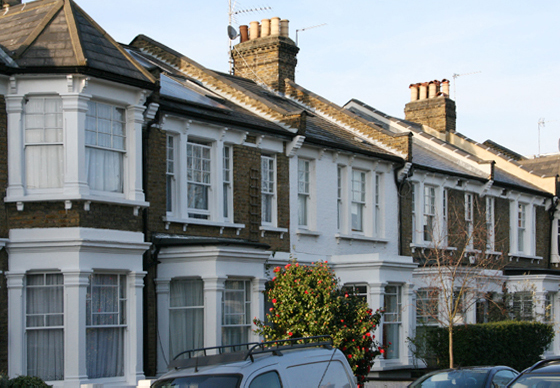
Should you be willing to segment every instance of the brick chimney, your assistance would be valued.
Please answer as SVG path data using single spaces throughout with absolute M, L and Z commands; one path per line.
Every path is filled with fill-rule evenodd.
M 299 50 L 293 40 L 289 38 L 289 21 L 274 18 L 251 22 L 249 27 L 240 25 L 241 37 L 241 42 L 232 48 L 232 55 L 235 75 L 253 80 L 260 83 L 264 83 L 273 89 L 283 93 L 285 88 L 284 82 L 286 78 L 295 81 L 295 69 L 297 62 L 296 56 Z
M 420 124 L 428 126 L 442 133 L 455 132 L 456 128 L 456 106 L 454 101 L 449 98 L 449 81 L 445 79 L 441 81 L 434 81 L 423 83 L 411 84 L 409 87 L 411 91 L 411 101 L 405 105 L 405 119 Z

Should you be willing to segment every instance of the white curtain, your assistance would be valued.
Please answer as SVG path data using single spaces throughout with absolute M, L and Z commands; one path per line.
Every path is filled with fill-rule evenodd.
M 31 189 L 40 188 L 51 188 L 62 187 L 63 181 L 63 146 L 59 145 L 34 145 L 32 146 L 26 146 L 26 150 L 25 154 L 26 160 L 26 187 Z
M 203 284 L 202 280 L 191 279 L 173 280 L 170 286 L 170 313 L 169 311 L 170 323 L 169 331 L 170 357 L 172 358 L 182 351 L 200 348 L 204 347 L 204 317 Z
M 90 379 L 106 377 L 120 376 L 124 375 L 124 360 L 123 356 L 124 344 L 124 328 L 118 327 L 116 328 L 90 328 L 86 330 L 87 367 L 87 374 Z
M 90 147 L 86 147 L 86 170 L 87 178 L 90 189 L 94 190 L 123 193 L 123 156 L 122 152 L 104 150 Z
M 46 381 L 64 380 L 64 348 L 63 317 L 63 279 L 61 274 L 38 274 L 26 276 L 26 323 L 27 361 L 27 375 L 39 377 Z

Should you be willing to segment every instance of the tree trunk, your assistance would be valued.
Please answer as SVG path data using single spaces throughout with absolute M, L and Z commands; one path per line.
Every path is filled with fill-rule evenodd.
M 449 349 L 449 368 L 453 368 L 454 366 L 453 347 L 453 331 L 452 333 L 453 326 L 451 323 L 448 328 Z

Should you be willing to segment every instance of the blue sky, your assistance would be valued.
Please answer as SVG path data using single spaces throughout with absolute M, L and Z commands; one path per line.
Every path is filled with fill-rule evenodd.
M 340 105 L 354 97 L 393 116 L 404 117 L 403 108 L 410 98 L 408 84 L 446 78 L 452 80 L 451 95 L 457 102 L 457 131 L 479 142 L 491 139 L 523 155 L 539 154 L 538 129 L 539 118 L 547 121 L 540 131 L 540 154 L 558 152 L 560 132 L 560 2 L 555 0 L 539 0 L 532 2 L 516 0 L 417 1 L 381 0 L 238 0 L 236 11 L 269 6 L 273 10 L 239 14 L 235 26 L 275 16 L 290 20 L 290 36 L 295 40 L 296 30 L 327 23 L 325 26 L 305 30 L 298 33 L 299 48 L 296 83 Z M 144 34 L 167 45 L 210 69 L 228 71 L 228 0 L 75 0 L 79 5 L 119 42 L 128 43 L 138 34 Z

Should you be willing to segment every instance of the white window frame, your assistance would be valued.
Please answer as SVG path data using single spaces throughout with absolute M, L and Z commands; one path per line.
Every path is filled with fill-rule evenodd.
M 26 370 L 28 375 L 41 377 L 44 381 L 51 381 L 64 380 L 65 373 L 64 368 L 64 356 L 65 351 L 64 336 L 64 314 L 64 281 L 62 273 L 58 272 L 29 272 L 26 277 L 25 292 L 26 299 L 25 308 L 25 322 L 27 357 L 29 363 L 30 332 L 54 330 L 62 331 L 62 343 L 60 347 L 62 361 L 61 374 L 55 377 L 35 373 L 30 369 L 32 365 L 26 364 Z M 60 295 L 61 299 L 60 303 L 62 311 L 54 313 L 41 313 L 29 314 L 31 307 L 28 302 L 29 294 L 31 289 L 41 289 L 45 291 L 54 288 L 58 288 L 61 290 Z M 27 282 L 30 276 L 43 276 L 43 284 L 39 285 L 31 285 Z M 63 282 L 49 285 L 46 280 L 48 275 L 58 275 Z M 55 315 L 62 316 L 62 321 L 60 325 L 50 325 L 47 321 Z M 29 325 L 34 318 L 42 318 L 44 325 Z M 51 356 L 50 352 L 53 351 L 54 344 L 49 342 L 49 349 L 47 350 Z M 34 350 L 36 346 L 31 346 Z
M 223 188 L 222 194 L 223 198 L 223 210 L 222 214 L 225 221 L 228 222 L 233 222 L 234 217 L 233 216 L 234 203 L 233 198 L 233 148 L 228 145 L 223 145 L 222 158 L 223 172 L 222 176 Z
M 166 139 L 166 210 L 168 214 L 172 214 L 176 211 L 177 201 L 177 183 L 176 166 L 177 162 L 176 153 L 176 144 L 177 142 L 176 137 L 171 134 L 167 134 Z
M 518 203 L 517 206 L 517 251 L 521 253 L 527 253 L 527 234 L 528 236 L 527 229 L 527 209 L 528 205 L 524 203 Z
M 474 238 L 473 232 L 474 218 L 474 194 L 469 192 L 465 192 L 464 198 L 465 212 L 464 217 L 465 221 L 466 235 L 467 240 L 466 249 L 472 250 L 474 246 L 473 238 Z
M 377 172 L 374 174 L 373 209 L 373 227 L 374 225 L 373 234 L 376 237 L 382 237 L 384 228 L 383 227 L 383 206 L 384 198 L 383 194 L 384 190 L 384 174 Z
M 222 345 L 232 345 L 235 343 L 227 343 L 226 339 L 227 337 L 226 332 L 230 329 L 235 329 L 239 328 L 245 334 L 243 334 L 246 338 L 245 342 L 249 342 L 251 335 L 251 321 L 252 295 L 252 284 L 251 280 L 243 279 L 229 279 L 225 281 L 222 302 Z M 242 295 L 243 301 L 242 306 L 236 305 L 235 298 L 229 298 L 229 294 L 237 294 Z M 242 283 L 243 287 L 240 289 L 227 288 L 234 283 Z M 232 321 L 237 321 L 236 317 L 240 318 L 241 323 L 228 323 L 228 319 Z M 239 311 L 235 311 L 235 307 L 239 307 Z M 234 302 L 229 305 L 228 302 Z
M 214 163 L 212 156 L 213 147 L 211 142 L 189 140 L 187 143 L 187 161 L 186 170 L 187 192 L 185 193 L 187 200 L 188 218 L 209 220 L 211 216 L 213 203 L 211 195 L 213 173 L 212 168 Z M 205 208 L 201 207 L 191 206 L 192 201 L 191 194 L 195 194 L 194 190 L 200 188 L 203 192 L 203 201 L 206 200 Z M 200 153 L 200 157 L 194 155 L 194 153 Z M 195 175 L 199 175 L 198 179 Z
M 367 171 L 360 169 L 354 168 L 352 169 L 351 184 L 351 229 L 353 233 L 361 234 L 365 234 L 367 218 L 366 216 L 367 206 L 367 197 L 368 193 L 367 186 Z M 360 177 L 360 179 L 356 179 L 356 175 Z
M 267 155 L 263 154 L 261 157 L 261 205 L 262 203 L 261 212 L 261 222 L 263 226 L 277 227 L 277 168 L 276 157 L 273 155 Z M 270 215 L 265 214 L 265 202 L 269 203 L 270 209 Z M 266 162 L 267 167 L 265 171 L 264 167 Z
M 128 292 L 127 286 L 128 282 L 127 276 L 122 273 L 115 273 L 95 272 L 90 275 L 87 291 L 86 302 L 86 343 L 88 335 L 96 330 L 111 329 L 115 329 L 121 332 L 122 340 L 122 345 L 121 354 L 117 355 L 123 359 L 116 361 L 121 363 L 121 367 L 114 374 L 102 376 L 92 376 L 88 374 L 89 379 L 112 377 L 121 377 L 126 375 L 126 357 L 127 329 L 128 325 L 127 318 Z M 117 310 L 100 312 L 100 307 L 96 313 L 95 310 L 94 288 L 116 289 L 116 300 Z M 117 280 L 117 285 L 99 284 L 93 285 L 93 279 L 99 276 L 116 276 Z M 117 323 L 95 322 L 95 317 L 106 316 L 111 317 L 117 315 Z M 103 295 L 107 297 L 108 293 L 104 291 Z M 89 366 L 89 359 L 85 362 Z M 98 353 L 98 349 L 93 353 Z
M 491 252 L 495 252 L 495 197 L 489 196 L 487 194 L 486 199 L 486 247 L 487 251 Z
M 104 171 L 105 174 L 98 174 L 97 172 L 91 175 L 98 177 L 102 177 L 101 181 L 102 188 L 97 181 L 96 188 L 87 173 L 92 168 L 86 159 L 86 174 L 90 190 L 97 191 L 123 194 L 125 189 L 125 164 L 127 135 L 126 128 L 126 109 L 120 106 L 106 103 L 91 99 L 88 103 L 88 109 L 86 113 L 85 141 L 86 157 L 90 152 L 103 153 L 106 155 L 118 155 L 118 160 L 117 171 L 119 181 L 115 187 L 106 188 L 105 176 L 115 177 L 115 171 Z M 111 113 L 109 118 L 101 118 L 98 113 L 100 107 L 108 107 Z M 108 121 L 111 128 L 110 132 L 103 131 L 100 124 L 103 121 Z M 108 138 L 110 144 L 103 144 L 102 138 Z M 91 115 L 92 109 L 95 105 L 95 115 Z M 120 112 L 121 121 L 115 112 Z M 114 129 L 120 127 L 121 134 Z M 91 163 L 97 166 L 100 163 Z M 107 158 L 100 158 L 104 160 Z
M 346 216 L 344 194 L 345 185 L 343 184 L 345 180 L 345 166 L 337 165 L 337 229 L 340 231 L 346 229 L 344 228 Z
M 24 129 L 25 179 L 25 185 L 28 190 L 39 190 L 44 189 L 63 188 L 65 165 L 63 156 L 64 150 L 64 135 L 62 97 L 55 95 L 49 95 L 47 96 L 31 96 L 25 100 Z M 48 155 L 39 155 L 39 160 L 32 161 L 33 156 L 31 151 L 36 149 L 49 150 Z M 40 116 L 44 124 L 40 127 L 30 127 L 32 121 L 31 116 Z M 40 101 L 42 106 L 41 112 L 31 112 L 32 103 Z M 48 102 L 54 102 L 59 109 L 55 112 L 47 112 L 46 109 Z M 41 131 L 39 137 L 42 138 L 31 142 L 31 137 L 37 138 L 37 131 Z M 53 115 L 56 125 L 52 126 L 48 126 L 48 121 L 52 121 Z M 52 139 L 53 131 L 57 131 L 56 139 Z M 56 151 L 56 160 L 52 160 L 53 156 L 52 151 Z M 47 120 L 50 115 L 51 120 Z M 36 136 L 32 136 L 35 132 Z M 43 168 L 47 168 L 46 172 Z
M 402 300 L 403 288 L 401 284 L 387 284 L 384 289 L 384 309 L 385 311 L 383 317 L 383 345 L 389 345 L 389 347 L 384 354 L 385 359 L 391 360 L 400 359 L 400 344 L 402 336 L 402 325 L 403 321 L 402 312 Z M 388 338 L 388 327 L 395 327 L 397 339 L 389 342 Z M 388 307 L 387 298 L 392 297 L 396 298 L 395 309 L 390 311 L 390 305 Z M 395 292 L 390 292 L 392 288 L 394 288 Z
M 310 213 L 311 184 L 310 180 L 311 174 L 311 161 L 307 159 L 298 158 L 298 227 L 300 228 L 309 229 L 311 220 Z
M 182 351 L 205 347 L 204 346 L 204 282 L 201 278 L 175 278 L 170 280 L 169 289 L 169 345 L 169 356 L 171 359 Z M 171 326 L 173 321 L 172 314 L 173 311 L 181 312 L 200 311 L 202 312 L 202 322 L 200 322 L 201 327 L 198 329 L 202 332 L 200 334 L 194 329 L 189 328 L 189 331 L 180 334 L 185 336 L 199 334 L 197 339 L 201 341 L 200 346 L 195 345 L 186 349 L 173 349 L 173 344 L 177 342 L 181 343 L 185 341 L 180 341 L 174 336 L 175 334 L 172 330 Z M 173 287 L 175 283 L 190 282 L 197 283 L 201 288 L 202 299 L 200 305 L 184 303 L 173 306 Z M 192 342 L 196 342 L 195 338 Z
M 434 237 L 436 237 L 436 226 L 437 220 L 436 216 L 437 200 L 437 187 L 434 185 L 429 185 L 425 184 L 423 188 L 423 198 L 422 205 L 423 203 L 422 220 L 422 240 L 426 243 L 434 243 Z

